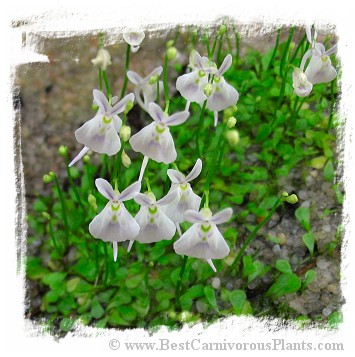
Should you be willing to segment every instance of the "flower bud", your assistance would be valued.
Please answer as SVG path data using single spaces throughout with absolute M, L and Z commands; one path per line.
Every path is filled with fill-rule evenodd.
M 98 105 L 97 105 L 93 103 L 92 106 L 92 110 L 97 111 L 99 109 Z
M 226 108 L 223 112 L 223 115 L 225 119 L 229 119 L 228 118 L 233 116 L 234 112 L 233 108 L 231 107 Z
M 132 101 L 128 101 L 126 104 L 124 112 L 124 114 L 128 114 L 128 113 L 133 107 L 134 103 Z
M 42 212 L 42 217 L 43 217 L 48 220 L 52 219 L 51 218 L 50 214 L 47 212 Z
M 75 179 L 79 178 L 80 177 L 80 173 L 78 169 L 75 167 L 73 166 L 69 168 L 69 172 L 72 178 Z
M 231 116 L 233 117 L 229 117 L 227 121 L 227 126 L 228 128 L 232 128 L 235 127 L 237 121 L 235 117 Z
M 62 156 L 66 156 L 68 152 L 68 147 L 61 145 L 58 150 L 59 155 Z
M 167 49 L 173 47 L 174 43 L 174 40 L 170 40 L 166 43 L 166 47 Z
M 204 88 L 204 94 L 208 97 L 212 94 L 213 90 L 213 85 L 210 83 L 209 83 L 205 85 Z
M 167 49 L 166 54 L 168 60 L 171 61 L 175 59 L 177 55 L 177 51 L 176 47 L 171 47 Z
M 127 169 L 131 164 L 131 160 L 124 150 L 122 152 L 122 163 Z
M 225 135 L 228 142 L 231 147 L 232 147 L 236 146 L 239 142 L 240 138 L 239 133 L 236 129 L 232 130 L 228 130 Z
M 131 128 L 130 126 L 122 125 L 121 129 L 120 130 L 119 135 L 124 142 L 126 142 L 130 139 L 131 135 Z
M 149 84 L 152 85 L 156 83 L 159 79 L 159 75 L 157 74 L 154 75 L 149 78 Z
M 90 161 L 90 156 L 89 155 L 85 155 L 83 158 L 83 162 L 86 164 L 88 164 Z
M 283 197 L 287 197 L 290 195 L 285 191 L 283 192 L 282 192 L 281 196 Z
M 88 196 L 88 202 L 91 207 L 97 206 L 96 199 L 96 197 L 94 195 L 90 194 Z
M 53 178 L 51 175 L 47 174 L 46 173 L 43 177 L 43 182 L 47 184 L 52 182 Z
M 106 71 L 107 67 L 112 64 L 111 62 L 111 58 L 110 54 L 106 49 L 100 48 L 95 59 L 93 59 L 90 61 L 94 64 L 92 65 L 99 67 L 101 70 Z
M 222 24 L 219 29 L 218 34 L 219 35 L 223 35 L 226 31 L 227 29 L 225 25 L 223 24 Z
M 55 173 L 52 171 L 51 171 L 47 174 L 53 178 L 55 177 Z
M 296 204 L 298 201 L 298 197 L 294 194 L 289 195 L 291 196 L 286 197 L 285 201 L 291 204 Z

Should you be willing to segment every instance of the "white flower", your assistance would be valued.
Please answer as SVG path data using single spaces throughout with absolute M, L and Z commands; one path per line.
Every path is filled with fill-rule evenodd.
M 89 226 L 89 230 L 91 235 L 106 242 L 112 242 L 114 250 L 114 258 L 116 261 L 117 255 L 117 242 L 121 242 L 127 240 L 132 240 L 139 234 L 140 227 L 125 207 L 123 202 L 134 198 L 139 192 L 141 188 L 141 182 L 136 182 L 129 186 L 121 193 L 112 189 L 112 187 L 105 179 L 100 178 L 95 180 L 95 183 L 98 190 L 109 201 L 105 207 L 92 221 Z
M 309 81 L 307 77 L 302 71 L 300 68 L 295 68 L 292 74 L 294 92 L 297 96 L 302 97 L 308 96 L 311 92 L 313 87 L 313 84 Z
M 171 240 L 175 234 L 176 230 L 175 224 L 168 218 L 161 208 L 176 198 L 176 192 L 171 192 L 161 199 L 157 201 L 153 193 L 149 192 L 146 194 L 138 194 L 134 199 L 141 207 L 135 218 L 136 221 L 140 227 L 140 232 L 133 240 L 142 243 L 151 243 L 163 240 Z M 133 241 L 130 242 L 129 251 L 133 243 Z
M 188 111 L 179 112 L 169 116 L 165 113 L 162 110 L 156 103 L 150 103 L 148 107 L 150 116 L 155 120 L 136 134 L 132 136 L 129 142 L 133 150 L 137 152 L 140 152 L 144 155 L 158 162 L 162 162 L 168 164 L 176 160 L 177 154 L 175 148 L 174 142 L 169 129 L 169 126 L 173 126 L 181 124 L 186 121 L 189 115 Z
M 145 33 L 143 31 L 137 30 L 131 30 L 129 31 L 124 33 L 123 36 L 124 40 L 131 46 L 131 51 L 132 53 L 136 53 L 139 49 L 141 43 L 145 37 Z
M 181 172 L 171 169 L 167 170 L 167 174 L 170 179 L 172 183 L 171 187 L 169 192 L 176 192 L 177 194 L 175 199 L 171 203 L 161 208 L 171 220 L 175 223 L 180 223 L 184 221 L 184 213 L 188 210 L 194 210 L 198 211 L 201 203 L 201 198 L 193 192 L 189 182 L 193 180 L 198 177 L 202 170 L 202 162 L 199 158 L 190 173 L 185 177 Z
M 185 214 L 185 220 L 194 224 L 174 243 L 174 249 L 177 254 L 184 255 L 197 258 L 206 259 L 214 271 L 217 272 L 211 259 L 221 259 L 225 257 L 229 254 L 230 250 L 222 235 L 217 227 L 217 225 L 228 221 L 231 217 L 233 212 L 231 208 L 227 208 L 213 215 L 209 208 L 203 208 L 200 212 L 193 210 L 188 210 Z
M 97 54 L 96 58 L 91 60 L 94 66 L 97 66 L 104 71 L 106 71 L 107 67 L 108 66 L 112 64 L 111 62 L 111 58 L 110 54 L 106 49 L 100 48 Z
M 128 101 L 134 101 L 134 94 L 132 93 L 127 95 L 120 101 L 112 107 L 107 100 L 104 94 L 100 91 L 95 89 L 93 92 L 94 102 L 100 108 L 94 118 L 88 121 L 81 127 L 75 131 L 75 136 L 78 142 L 86 146 L 84 148 L 73 160 L 69 165 L 70 167 L 83 157 L 89 149 L 95 152 L 111 156 L 116 154 L 121 149 L 121 142 L 118 133 L 123 123 L 117 114 L 123 112 Z
M 330 60 L 329 55 L 336 51 L 336 45 L 330 49 L 326 51 L 324 45 L 320 43 L 316 43 L 314 48 L 312 50 L 312 56 L 310 61 L 305 72 L 309 82 L 310 82 L 314 85 L 320 83 L 325 83 L 330 82 L 335 79 L 337 75 L 337 71 L 335 69 L 332 65 Z
M 330 60 L 329 55 L 336 52 L 337 45 L 326 51 L 324 45 L 316 42 L 317 34 L 316 30 L 312 38 L 311 28 L 307 26 L 306 32 L 307 38 L 312 48 L 306 52 L 303 57 L 301 62 L 300 69 L 296 68 L 293 73 L 293 85 L 295 94 L 301 97 L 309 95 L 312 90 L 313 85 L 320 83 L 325 83 L 330 82 L 336 78 L 337 73 Z M 306 64 L 309 58 L 311 58 L 307 66 L 306 70 L 304 70 Z
M 232 63 L 232 57 L 230 54 L 226 56 L 222 64 L 218 70 L 216 64 L 206 57 L 201 57 L 198 52 L 194 51 L 193 62 L 191 57 L 190 60 L 190 67 L 194 69 L 191 72 L 178 77 L 176 84 L 177 89 L 188 102 L 196 102 L 201 106 L 207 99 L 206 108 L 214 112 L 215 120 L 215 127 L 217 124 L 218 116 L 218 112 L 236 104 L 239 98 L 239 94 L 236 89 L 227 83 L 224 78 L 223 75 L 230 67 Z M 209 90 L 205 91 L 208 85 Z M 210 95 L 207 97 L 206 93 Z
M 161 66 L 154 69 L 149 75 L 144 78 L 141 77 L 136 73 L 132 71 L 128 71 L 127 74 L 128 79 L 135 85 L 135 89 L 134 94 L 135 94 L 135 98 L 140 106 L 146 111 L 148 111 L 148 106 L 150 102 L 154 102 L 157 97 L 157 86 L 156 82 L 164 69 Z M 159 84 L 159 88 L 163 89 L 163 84 L 160 80 Z M 152 77 L 154 80 L 152 84 L 151 81 Z M 142 101 L 141 94 L 144 96 Z

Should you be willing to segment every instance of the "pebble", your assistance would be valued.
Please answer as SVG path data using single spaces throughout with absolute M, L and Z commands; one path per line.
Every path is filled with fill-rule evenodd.
M 215 277 L 213 279 L 212 277 L 212 281 L 211 284 L 213 288 L 217 290 L 219 289 L 221 285 L 221 280 L 219 279 L 221 278 Z

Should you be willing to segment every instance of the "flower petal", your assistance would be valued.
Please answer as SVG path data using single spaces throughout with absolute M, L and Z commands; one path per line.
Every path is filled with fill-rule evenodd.
M 313 56 L 305 72 L 309 82 L 310 82 L 314 85 L 320 83 L 325 83 L 330 82 L 335 79 L 337 75 L 337 71 L 335 69 L 331 64 L 329 57 L 324 61 L 321 57 Z
M 145 194 L 139 193 L 134 197 L 135 202 L 139 204 L 141 206 L 150 206 L 148 205 L 154 204 L 154 200 L 149 196 Z
M 172 183 L 178 184 L 185 180 L 185 176 L 180 172 L 176 170 L 170 169 L 168 169 L 167 172 L 167 174 Z
M 155 141 L 156 133 L 155 129 L 156 125 L 155 121 L 142 129 L 137 133 L 132 136 L 129 141 L 132 148 L 135 152 L 139 152 L 148 157 L 158 162 L 162 162 L 163 159 L 161 146 L 160 141 Z
M 160 106 L 155 103 L 152 102 L 151 104 L 150 102 L 148 107 L 150 116 L 157 122 L 162 122 L 165 117 L 164 113 Z
M 166 125 L 171 126 L 175 126 L 183 123 L 186 121 L 190 114 L 188 111 L 182 111 L 184 112 L 179 112 L 172 115 L 165 120 Z
M 75 136 L 77 141 L 87 147 L 93 151 L 100 153 L 105 153 L 110 156 L 114 155 L 120 150 L 121 146 L 121 142 L 118 134 L 116 130 L 113 122 L 105 123 L 103 115 L 98 115 L 84 124 L 84 125 L 75 131 Z
M 177 78 L 176 84 L 176 88 L 180 93 L 187 101 L 199 103 L 197 104 L 202 105 L 204 101 L 205 101 L 207 97 L 204 93 L 204 87 L 208 82 L 208 78 L 206 74 L 202 77 L 199 76 L 199 71 L 197 70 L 192 72 L 185 74 Z
M 94 101 L 96 104 L 100 109 L 103 114 L 108 112 L 110 108 L 110 106 L 106 97 L 102 92 L 96 89 L 94 89 L 93 92 Z
M 220 77 L 220 82 L 216 83 L 216 82 L 213 83 L 214 87 L 214 91 L 209 98 L 208 96 L 206 108 L 213 111 L 220 111 L 225 109 L 236 104 L 239 98 L 239 94 L 235 88 L 230 85 L 225 81 L 223 77 Z
M 74 159 L 69 163 L 68 167 L 71 167 L 72 166 L 84 156 L 89 150 L 89 148 L 85 146 L 84 147 Z
M 113 189 L 109 182 L 107 180 L 100 178 L 99 178 L 95 180 L 95 184 L 99 192 L 106 198 L 111 201 L 115 200 L 116 198 L 116 194 L 115 194 Z
M 229 254 L 230 250 L 230 249 L 224 238 L 217 227 L 214 224 L 213 229 L 213 230 L 211 234 L 207 236 L 208 246 L 209 244 L 209 249 L 208 256 L 205 258 L 216 259 L 221 259 L 225 257 Z
M 169 164 L 175 161 L 177 157 L 177 153 L 175 147 L 174 141 L 172 136 L 168 128 L 167 127 L 165 131 L 161 137 L 161 146 L 162 162 L 166 164 Z
M 168 240 L 172 239 L 175 234 L 176 230 L 175 224 L 161 211 L 159 207 L 155 206 L 157 209 L 156 213 L 150 214 L 147 207 L 142 207 L 138 213 L 135 218 L 140 227 L 140 231 L 138 236 L 135 239 L 141 243 L 150 243 L 157 242 L 163 240 Z
M 170 203 L 177 197 L 177 192 L 175 191 L 173 191 L 167 194 L 167 195 L 156 202 L 156 206 L 162 206 L 166 205 Z
M 139 76 L 136 72 L 130 71 L 128 71 L 127 74 L 128 79 L 134 84 L 136 85 L 140 85 L 143 81 L 143 78 Z
M 113 212 L 111 208 L 111 204 L 109 202 L 106 206 L 101 213 L 98 214 L 89 225 L 89 230 L 91 234 L 96 238 L 102 239 L 103 241 L 118 242 L 134 239 L 138 234 L 140 229 L 138 224 L 126 209 L 122 202 L 117 212 Z
M 225 58 L 222 64 L 218 70 L 217 74 L 220 76 L 222 76 L 230 67 L 232 63 L 232 58 L 231 54 L 228 54 Z
M 144 78 L 145 83 L 146 82 L 149 82 L 150 77 L 157 75 L 160 76 L 163 71 L 163 67 L 160 66 L 154 69 L 153 70 L 149 75 Z
M 125 201 L 129 200 L 133 198 L 140 192 L 141 188 L 141 182 L 137 181 L 135 182 L 129 186 L 124 190 L 117 196 L 117 200 L 121 201 Z
M 186 221 L 193 223 L 199 223 L 204 222 L 204 218 L 200 212 L 193 210 L 187 210 L 184 215 Z
M 193 180 L 200 175 L 201 171 L 202 171 L 202 163 L 201 159 L 197 159 L 197 160 L 193 168 L 190 173 L 186 176 L 185 181 L 185 182 L 189 182 Z
M 142 31 L 130 31 L 123 34 L 124 41 L 125 40 L 129 45 L 134 46 L 139 46 L 145 37 L 145 33 Z
M 191 256 L 191 252 L 196 244 L 198 244 L 198 243 L 200 239 L 198 235 L 198 224 L 194 224 L 174 243 L 173 247 L 176 253 L 180 255 L 184 255 Z
M 128 101 L 134 102 L 134 95 L 135 94 L 131 93 L 127 95 L 121 100 L 113 107 L 110 109 L 110 113 L 112 116 L 122 112 L 125 110 L 126 105 Z
M 233 210 L 230 208 L 226 208 L 212 216 L 210 220 L 208 221 L 212 222 L 217 225 L 218 224 L 224 223 L 228 221 L 231 217 L 233 213 Z

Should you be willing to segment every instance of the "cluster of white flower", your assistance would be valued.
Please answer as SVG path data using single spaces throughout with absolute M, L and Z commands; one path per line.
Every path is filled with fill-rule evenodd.
M 305 97 L 309 95 L 313 89 L 313 85 L 321 83 L 328 83 L 335 79 L 337 73 L 335 69 L 332 65 L 329 56 L 330 55 L 336 52 L 337 46 L 334 46 L 328 50 L 326 50 L 323 44 L 316 42 L 317 37 L 317 33 L 315 30 L 313 37 L 311 27 L 307 27 L 306 31 L 307 39 L 311 46 L 311 48 L 304 55 L 301 62 L 300 68 L 295 68 L 292 75 L 294 92 L 298 97 Z M 306 69 L 305 66 L 310 57 L 310 60 Z
M 186 176 L 176 170 L 170 169 L 166 172 L 172 183 L 168 195 L 158 200 L 150 189 L 145 193 L 140 193 L 143 176 L 149 159 L 166 164 L 173 163 L 178 157 L 169 127 L 183 124 L 189 117 L 190 102 L 195 102 L 214 112 L 216 126 L 218 119 L 218 112 L 236 104 L 239 98 L 238 92 L 224 80 L 223 75 L 231 66 L 232 56 L 228 54 L 218 70 L 215 63 L 193 51 L 190 63 L 191 72 L 183 75 L 177 79 L 176 88 L 187 101 L 186 110 L 169 115 L 156 102 L 158 90 L 164 87 L 159 78 L 163 71 L 163 67 L 157 67 L 145 78 L 132 71 L 127 71 L 126 76 L 135 86 L 135 90 L 118 101 L 118 97 L 107 98 L 101 90 L 93 89 L 94 104 L 99 108 L 96 115 L 75 132 L 75 137 L 84 147 L 68 166 L 73 165 L 85 155 L 89 150 L 110 156 L 116 155 L 121 149 L 120 136 L 130 143 L 132 150 L 144 155 L 138 180 L 121 192 L 111 186 L 109 182 L 102 178 L 96 179 L 95 183 L 98 190 L 109 201 L 105 207 L 92 221 L 89 226 L 90 233 L 94 237 L 113 244 L 114 260 L 117 260 L 117 242 L 129 241 L 128 250 L 129 252 L 135 240 L 141 243 L 152 243 L 164 240 L 171 240 L 177 232 L 180 237 L 173 245 L 177 254 L 205 259 L 216 272 L 212 259 L 220 259 L 229 255 L 229 248 L 216 225 L 226 222 L 232 217 L 232 208 L 227 208 L 214 215 L 207 206 L 200 210 L 201 198 L 193 192 L 190 182 L 199 176 L 202 170 L 202 162 L 199 158 L 190 173 Z M 129 139 L 126 134 L 127 126 L 123 126 L 119 113 L 127 112 L 127 106 L 135 101 L 149 114 L 153 121 Z M 140 30 L 123 35 L 133 53 L 137 52 L 145 36 Z M 101 48 L 92 63 L 104 72 L 111 63 L 111 57 L 107 50 Z M 139 211 L 134 218 L 125 207 L 124 202 L 132 199 L 141 206 Z M 193 224 L 183 235 L 179 224 L 185 221 Z

